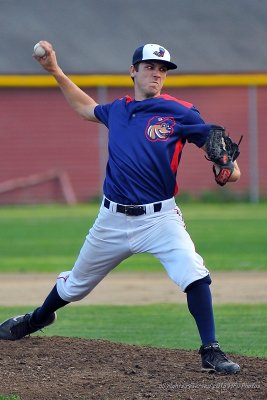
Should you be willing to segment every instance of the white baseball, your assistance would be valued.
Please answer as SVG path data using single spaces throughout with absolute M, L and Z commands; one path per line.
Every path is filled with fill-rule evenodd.
M 45 49 L 38 43 L 34 46 L 34 51 L 35 55 L 39 57 L 43 57 L 46 53 Z

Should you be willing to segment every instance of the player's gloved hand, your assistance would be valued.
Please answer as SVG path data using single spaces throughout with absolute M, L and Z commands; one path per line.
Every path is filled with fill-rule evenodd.
M 242 135 L 238 143 L 233 142 L 223 127 L 214 125 L 211 129 L 207 138 L 205 145 L 208 160 L 213 162 L 213 171 L 215 178 L 216 183 L 221 186 L 225 185 L 231 176 L 234 170 L 234 162 L 240 154 L 239 145 L 241 141 L 243 136 Z

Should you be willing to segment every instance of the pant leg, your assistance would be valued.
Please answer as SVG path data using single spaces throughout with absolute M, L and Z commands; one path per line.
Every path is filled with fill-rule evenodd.
M 125 219 L 122 215 L 110 213 L 107 209 L 101 206 L 99 214 L 93 226 L 90 230 L 81 249 L 78 257 L 71 271 L 62 272 L 58 277 L 57 282 L 57 289 L 61 298 L 66 301 L 71 302 L 80 300 L 90 293 L 101 280 L 114 268 L 122 261 L 131 255 L 132 253 L 129 247 L 125 224 Z
M 166 270 L 170 278 L 184 291 L 189 284 L 208 275 L 209 271 L 205 266 L 202 257 L 197 253 L 193 242 L 186 229 L 180 209 L 177 206 L 175 209 L 159 214 L 151 215 L 148 228 L 143 230 L 142 244 L 140 246 L 140 251 L 147 251 L 154 255 L 162 264 Z

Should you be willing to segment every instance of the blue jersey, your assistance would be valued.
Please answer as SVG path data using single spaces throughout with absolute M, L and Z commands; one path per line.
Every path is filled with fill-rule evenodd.
M 115 202 L 126 205 L 133 204 L 143 204 L 156 202 L 168 199 L 176 195 L 178 191 L 178 186 L 176 180 L 177 169 L 181 158 L 182 151 L 186 141 L 194 143 L 200 148 L 204 145 L 211 126 L 210 124 L 205 124 L 198 111 L 192 104 L 177 99 L 168 95 L 159 96 L 141 101 L 137 101 L 127 96 L 108 104 L 95 106 L 95 116 L 109 129 L 109 156 L 103 190 L 106 197 Z

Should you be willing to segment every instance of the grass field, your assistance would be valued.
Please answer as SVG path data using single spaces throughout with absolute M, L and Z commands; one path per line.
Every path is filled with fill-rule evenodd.
M 25 207 L 0 207 L 0 272 L 58 272 L 71 269 L 88 230 L 93 223 L 98 211 L 98 204 L 71 207 L 63 205 Z M 196 246 L 198 252 L 204 257 L 206 264 L 211 271 L 228 270 L 267 270 L 267 248 L 266 244 L 267 230 L 267 204 L 256 205 L 239 203 L 227 204 L 183 204 L 182 209 L 188 230 Z M 116 270 L 139 271 L 154 271 L 162 269 L 160 263 L 149 254 L 138 254 L 123 262 Z
M 58 311 L 58 322 L 45 330 L 44 334 L 50 336 L 54 335 L 92 339 L 104 339 L 113 341 L 138 345 L 169 348 L 198 349 L 200 344 L 198 334 L 193 319 L 189 313 L 186 305 L 177 304 L 152 304 L 154 305 L 131 306 L 104 306 L 100 305 L 84 306 L 68 306 Z M 267 309 L 265 304 L 257 305 L 227 305 L 214 305 L 218 339 L 226 351 L 249 356 L 267 356 L 267 344 L 266 333 Z M 0 317 L 2 321 L 13 315 L 29 312 L 33 308 L 25 307 L 0 307 Z
M 71 268 L 82 244 L 88 229 L 92 224 L 97 214 L 98 204 L 69 207 L 64 205 L 24 207 L 0 207 L 0 272 L 58 272 Z M 60 323 L 50 327 L 45 334 L 89 338 L 96 338 L 149 346 L 193 349 L 200 345 L 194 322 L 185 305 L 163 304 L 161 305 L 135 306 L 69 306 L 59 311 Z M 233 203 L 224 205 L 218 204 L 183 204 L 182 208 L 187 227 L 199 253 L 203 256 L 210 271 L 245 270 L 267 270 L 267 204 L 254 205 Z M 267 356 L 266 329 L 266 305 L 232 305 L 215 305 L 215 313 L 218 337 L 226 351 L 246 355 Z M 125 261 L 118 267 L 117 271 L 157 271 L 163 268 L 151 255 L 139 254 Z M 0 307 L 0 321 L 14 315 L 32 310 L 26 307 Z

